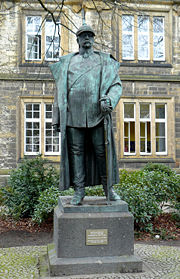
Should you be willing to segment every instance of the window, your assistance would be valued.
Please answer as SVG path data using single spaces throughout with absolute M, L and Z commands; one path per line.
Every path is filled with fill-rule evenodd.
M 155 107 L 155 120 L 156 138 L 156 153 L 159 154 L 165 153 L 165 155 L 167 151 L 166 144 L 167 146 L 166 141 L 166 105 L 164 104 L 156 104 Z
M 165 26 L 164 22 L 165 20 L 165 16 L 141 15 L 134 15 L 134 16 L 126 14 L 127 15 L 122 15 L 122 19 L 120 24 L 122 25 L 122 37 L 120 49 L 122 49 L 122 53 L 120 53 L 121 60 L 127 60 L 158 61 L 165 61 Z
M 135 152 L 135 104 L 129 103 L 125 103 L 124 106 L 124 154 L 134 154 Z
M 26 60 L 32 60 L 41 61 L 42 59 L 49 60 L 57 60 L 59 56 L 59 24 L 58 26 L 54 24 L 54 22 L 50 19 L 46 19 L 43 21 L 41 16 L 27 16 L 26 19 Z
M 118 140 L 119 137 L 119 154 L 121 154 L 121 159 L 125 156 L 136 158 L 143 158 L 147 156 L 147 158 L 158 158 L 165 155 L 172 158 L 175 151 L 175 148 L 173 142 L 175 138 L 174 121 L 174 98 L 169 97 L 165 98 L 143 97 L 133 97 L 135 98 L 127 97 L 122 97 L 118 105 L 116 111 L 117 119 L 117 124 L 120 129 L 117 129 L 116 136 Z
M 60 133 L 54 131 L 52 124 L 52 102 L 49 100 L 46 101 L 42 100 L 34 100 L 34 102 L 22 98 L 22 106 L 23 112 L 22 110 L 24 121 L 24 125 L 23 140 L 24 146 L 22 147 L 22 151 L 21 158 L 25 155 L 35 155 L 40 154 L 43 156 L 49 156 L 60 155 Z
M 150 154 L 151 152 L 151 105 L 147 103 L 140 103 L 140 154 Z

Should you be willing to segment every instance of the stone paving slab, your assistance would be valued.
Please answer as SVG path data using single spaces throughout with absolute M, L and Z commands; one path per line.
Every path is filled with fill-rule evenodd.
M 7 248 L 0 248 L 0 278 L 3 279 L 60 279 L 119 279 L 180 279 L 180 247 L 164 246 L 153 245 L 135 244 L 135 254 L 141 258 L 144 264 L 143 271 L 142 273 L 128 273 L 114 274 L 92 275 L 57 277 L 51 277 L 48 275 L 49 273 L 47 266 L 47 246 L 30 246 Z

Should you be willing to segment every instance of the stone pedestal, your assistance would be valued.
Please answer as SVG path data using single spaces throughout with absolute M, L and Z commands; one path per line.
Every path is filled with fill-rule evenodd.
M 116 273 L 127 272 L 142 272 L 142 262 L 134 256 L 134 233 L 133 216 L 128 210 L 127 202 L 121 201 L 111 202 L 108 204 L 104 197 L 85 197 L 84 201 L 82 206 L 74 206 L 70 205 L 71 197 L 60 197 L 58 205 L 55 209 L 54 214 L 54 244 L 48 246 L 48 252 L 50 267 L 50 271 L 52 276 L 91 274 Z

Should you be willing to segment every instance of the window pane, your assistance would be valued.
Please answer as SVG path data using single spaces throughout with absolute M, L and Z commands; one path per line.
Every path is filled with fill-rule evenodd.
M 33 112 L 33 118 L 39 118 L 39 112 Z
M 125 103 L 124 106 L 124 118 L 134 118 L 134 104 L 129 104 Z
M 53 148 L 53 152 L 59 152 L 59 145 L 54 145 Z
M 26 122 L 26 129 L 32 129 L 32 123 L 30 122 Z
M 157 138 L 156 141 L 156 152 L 165 152 L 166 151 L 165 138 Z
M 149 37 L 146 35 L 139 34 L 138 37 L 138 59 L 141 60 L 148 60 L 149 58 Z
M 52 111 L 52 104 L 46 104 L 45 107 L 46 107 L 46 111 Z
M 149 58 L 149 17 L 143 16 L 138 16 L 138 59 L 141 60 L 148 60 Z
M 164 18 L 162 17 L 153 17 L 153 32 L 156 33 L 163 33 L 164 31 Z
M 162 17 L 153 17 L 153 59 L 155 60 L 159 60 L 164 61 L 165 59 L 165 46 L 164 29 L 164 18 Z
M 145 153 L 150 153 L 151 151 L 151 122 L 140 122 L 140 152 Z
M 129 152 L 129 143 L 128 139 L 125 139 L 124 142 L 124 152 Z
M 39 16 L 29 16 L 27 17 L 26 26 L 26 31 L 29 33 L 41 33 L 41 17 Z
M 39 129 L 39 124 L 41 123 L 37 122 L 34 122 L 33 125 L 33 129 Z
M 128 123 L 125 122 L 124 125 L 124 136 L 127 137 L 128 137 Z
M 39 130 L 34 130 L 33 132 L 33 136 L 39 136 Z
M 140 118 L 142 119 L 146 118 L 150 118 L 150 108 L 149 110 L 150 106 L 149 104 L 140 104 Z
M 41 17 L 39 16 L 28 16 L 26 20 L 26 59 L 32 60 L 41 59 Z
M 151 153 L 151 123 L 149 122 L 147 122 L 147 153 Z
M 32 111 L 32 104 L 26 104 L 26 111 Z
M 52 128 L 52 123 L 48 122 L 46 124 L 46 129 L 47 129 L 51 130 Z
M 130 15 L 123 15 L 122 18 L 122 30 L 125 31 L 131 32 L 133 31 L 134 21 L 134 17 Z
M 26 114 L 26 118 L 32 118 L 32 112 L 28 112 L 27 110 Z
M 134 59 L 134 17 L 130 15 L 123 15 L 122 18 L 122 58 L 125 59 Z
M 122 58 L 125 59 L 134 59 L 134 49 L 133 36 L 128 34 L 126 36 L 126 34 L 122 36 L 122 41 L 123 39 L 122 46 Z
M 47 152 L 52 152 L 52 145 L 47 145 L 46 143 L 45 150 Z
M 46 59 L 55 59 L 59 57 L 59 41 L 58 26 L 54 24 L 54 23 L 51 19 L 47 19 L 45 25 L 46 43 Z
M 140 143 L 140 152 L 144 152 L 144 154 L 146 150 L 145 149 L 145 139 L 143 138 L 141 138 Z
M 33 145 L 33 152 L 39 152 L 39 145 Z
M 48 153 L 59 152 L 59 133 L 54 131 L 53 127 L 52 126 L 52 104 L 45 104 L 45 152 Z
M 27 143 L 26 148 L 26 152 L 32 152 L 32 145 L 28 145 Z
M 145 137 L 145 123 L 141 122 L 140 125 L 140 135 L 141 137 Z
M 135 152 L 135 122 L 130 122 L 130 152 L 133 153 Z
M 52 117 L 52 112 L 46 112 L 46 117 L 47 119 L 51 119 Z
M 165 119 L 165 105 L 163 104 L 156 104 L 156 119 Z
M 38 104 L 33 104 L 33 110 L 35 111 L 39 111 L 40 109 L 40 105 Z
M 165 123 L 156 123 L 156 137 L 165 137 Z
M 46 130 L 46 134 L 47 138 L 49 135 L 51 138 L 52 134 L 52 130 Z

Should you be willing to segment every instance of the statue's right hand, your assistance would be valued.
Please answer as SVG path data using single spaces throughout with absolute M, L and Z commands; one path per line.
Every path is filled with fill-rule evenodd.
M 54 124 L 53 127 L 56 132 L 60 132 L 60 126 L 59 128 L 58 124 Z

